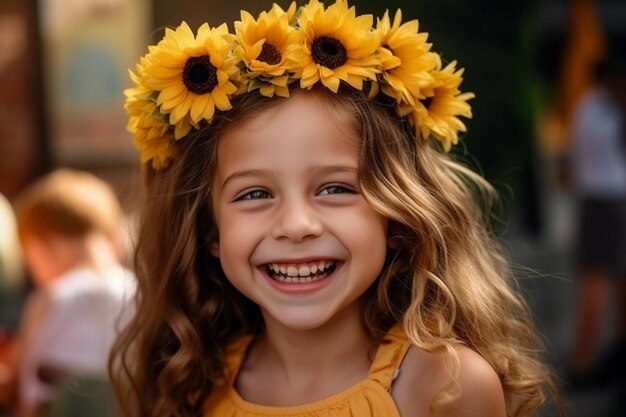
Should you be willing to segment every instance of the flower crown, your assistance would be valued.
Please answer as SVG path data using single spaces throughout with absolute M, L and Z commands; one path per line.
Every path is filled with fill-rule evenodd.
M 373 25 L 373 15 L 357 16 L 354 6 L 349 7 L 346 0 L 338 0 L 327 8 L 317 0 L 310 0 L 308 4 L 297 9 L 294 1 L 286 11 L 276 4 L 256 18 L 246 11 L 241 11 L 241 20 L 234 23 L 235 34 L 230 33 L 225 24 L 212 28 L 205 22 L 195 35 L 185 22 L 174 30 L 166 29 L 164 37 L 157 45 L 149 46 L 149 52 L 140 59 L 135 72 L 130 71 L 130 77 L 137 86 L 125 90 L 125 107 L 129 117 L 128 127 L 141 154 L 142 163 L 150 162 L 155 170 L 166 168 L 177 153 L 176 141 L 184 137 L 193 129 L 199 129 L 213 120 L 216 110 L 226 111 L 232 108 L 231 97 L 256 91 L 266 97 L 289 97 L 289 85 L 299 83 L 301 89 L 309 89 L 319 83 L 336 94 L 342 82 L 360 91 L 368 84 L 370 98 L 383 93 L 395 101 L 398 114 L 406 118 L 416 131 L 416 136 L 425 140 L 431 137 L 440 141 L 446 152 L 458 141 L 458 133 L 467 129 L 458 116 L 473 117 L 468 102 L 475 95 L 459 91 L 463 69 L 456 69 L 456 60 L 442 68 L 441 58 L 427 42 L 428 34 L 418 32 L 418 20 L 402 23 L 401 10 L 397 11 L 392 23 L 388 12 Z

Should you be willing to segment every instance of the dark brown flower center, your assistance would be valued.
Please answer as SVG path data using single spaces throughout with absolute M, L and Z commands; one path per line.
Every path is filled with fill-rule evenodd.
M 427 97 L 425 98 L 420 100 L 420 101 L 424 106 L 427 109 L 429 109 L 432 104 L 433 101 L 433 97 Z
M 334 38 L 322 36 L 323 37 L 316 38 L 312 43 L 312 55 L 313 59 L 316 63 L 331 69 L 334 69 L 343 65 L 347 62 L 347 52 L 345 48 L 341 43 L 341 42 Z
M 185 65 L 183 72 L 183 81 L 188 90 L 197 94 L 204 94 L 209 93 L 218 85 L 217 72 L 217 68 L 212 65 L 208 56 L 201 56 L 199 57 L 193 57 L 189 58 Z
M 271 65 L 275 65 L 281 62 L 281 55 L 278 49 L 269 43 L 265 42 L 262 46 L 262 50 L 257 58 L 257 60 L 264 62 Z

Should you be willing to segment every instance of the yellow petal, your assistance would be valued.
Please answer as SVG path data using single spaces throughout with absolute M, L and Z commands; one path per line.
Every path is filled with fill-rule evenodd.
M 270 98 L 274 96 L 275 88 L 274 86 L 270 84 L 271 85 L 266 85 L 262 87 L 259 89 L 259 93 L 264 96 Z
M 285 86 L 286 87 L 281 86 L 277 86 L 275 90 L 275 94 L 278 96 L 286 98 L 290 97 L 290 92 L 289 88 Z
M 192 126 L 188 123 L 180 123 L 175 125 L 175 139 L 180 139 L 187 135 L 190 131 Z
M 335 93 L 337 93 L 338 90 L 340 85 L 340 81 L 338 78 L 334 77 L 328 77 L 326 78 L 321 78 L 322 84 L 327 88 Z
M 170 124 L 174 125 L 181 121 L 185 117 L 189 110 L 191 106 L 192 101 L 191 97 L 188 97 L 178 105 L 173 108 L 170 114 Z
M 187 94 L 188 91 L 183 83 L 176 83 L 170 85 L 166 88 L 161 91 L 157 99 L 157 105 L 160 105 L 167 101 L 169 101 L 183 94 Z
M 204 112 L 209 103 L 211 98 L 210 94 L 205 94 L 203 95 L 198 95 L 194 97 L 194 100 L 190 110 L 190 116 L 193 121 L 197 122 L 201 119 Z
M 202 115 L 202 119 L 206 120 L 210 122 L 213 118 L 215 110 L 215 106 L 212 97 L 211 99 L 207 105 L 203 114 Z
M 228 110 L 232 107 L 229 101 L 228 97 L 221 89 L 217 88 L 211 92 L 211 95 L 215 104 L 215 106 L 219 109 L 223 111 Z

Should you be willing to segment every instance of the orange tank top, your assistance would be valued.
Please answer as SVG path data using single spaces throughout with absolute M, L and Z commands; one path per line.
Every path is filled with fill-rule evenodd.
M 366 379 L 326 399 L 304 405 L 279 407 L 254 404 L 243 399 L 234 388 L 234 383 L 251 337 L 247 337 L 232 346 L 231 353 L 227 358 L 227 380 L 216 386 L 204 406 L 203 417 L 304 417 L 400 417 L 399 413 L 391 394 L 392 383 L 399 371 L 399 367 L 410 345 L 401 325 L 396 325 L 386 335 L 378 349 L 370 368 Z

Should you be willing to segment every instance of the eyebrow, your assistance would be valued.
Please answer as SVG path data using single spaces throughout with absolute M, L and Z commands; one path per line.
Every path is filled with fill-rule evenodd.
M 271 177 L 272 171 L 268 169 L 244 169 L 246 170 L 237 171 L 228 176 L 222 183 L 222 188 L 226 187 L 226 184 L 234 180 L 241 178 L 251 178 L 249 177 L 257 178 L 261 177 L 262 178 L 266 178 Z
M 274 172 L 270 169 L 246 169 L 239 171 L 237 171 L 229 175 L 222 183 L 222 189 L 230 182 L 242 178 L 268 178 L 272 176 Z M 320 176 L 336 173 L 346 172 L 351 173 L 357 173 L 359 168 L 349 165 L 321 165 L 319 166 L 314 166 L 308 169 L 307 172 L 313 175 Z
M 348 165 L 320 165 L 318 166 L 314 166 L 307 170 L 307 172 L 313 174 L 317 175 L 321 175 L 337 173 L 346 172 L 350 173 L 354 173 L 358 172 L 358 168 L 354 166 Z

